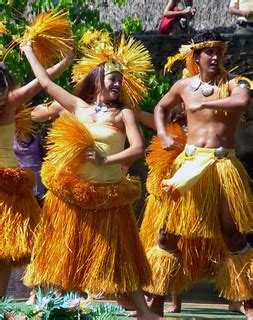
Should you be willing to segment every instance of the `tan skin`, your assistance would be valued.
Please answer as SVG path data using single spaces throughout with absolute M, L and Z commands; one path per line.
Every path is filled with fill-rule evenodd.
M 188 126 L 188 131 L 187 144 L 193 144 L 198 147 L 213 148 L 217 148 L 222 146 L 228 148 L 234 148 L 234 136 L 239 123 L 242 112 L 246 110 L 250 103 L 250 98 L 248 89 L 237 86 L 233 80 L 229 80 L 229 97 L 218 99 L 218 87 L 214 85 L 214 91 L 212 95 L 208 97 L 203 96 L 199 87 L 196 91 L 190 91 L 189 87 L 194 77 L 191 78 L 183 79 L 176 82 L 171 89 L 160 101 L 157 105 L 154 110 L 155 121 L 157 129 L 163 148 L 169 148 L 178 144 L 177 137 L 167 135 L 165 127 L 165 119 L 167 111 L 176 105 L 184 102 Z M 221 204 L 220 208 L 221 216 L 221 224 L 224 240 L 229 251 L 235 251 L 240 250 L 246 246 L 246 241 L 245 236 L 238 231 L 231 216 L 226 197 L 221 189 Z M 201 49 L 200 53 L 195 55 L 195 59 L 199 66 L 200 72 L 201 81 L 214 83 L 216 77 L 219 73 L 223 54 L 219 47 Z M 169 251 L 176 249 L 180 236 L 159 233 L 158 245 L 162 248 Z M 160 296 L 155 296 L 151 309 L 162 315 L 163 313 L 164 297 Z M 252 301 L 245 301 L 244 304 L 246 314 L 248 319 L 252 319 L 253 315 L 253 305 Z M 227 116 L 223 113 L 227 111 Z
M 132 110 L 128 108 L 119 109 L 117 108 L 111 108 L 101 117 L 99 117 L 95 110 L 95 105 L 90 105 L 78 97 L 71 94 L 50 80 L 45 71 L 38 61 L 33 51 L 31 46 L 27 45 L 22 48 L 32 68 L 34 73 L 47 93 L 51 96 L 66 110 L 74 114 L 82 112 L 85 113 L 87 118 L 94 122 L 107 123 L 109 122 L 119 129 L 125 131 L 130 146 L 126 149 L 116 154 L 104 157 L 98 153 L 95 149 L 87 149 L 85 152 L 88 159 L 98 165 L 122 164 L 123 165 L 133 161 L 143 156 L 144 154 L 144 147 L 141 135 Z M 113 72 L 104 76 L 104 83 L 102 89 L 98 94 L 96 98 L 97 101 L 111 102 L 117 99 L 122 85 L 122 75 L 118 72 Z M 145 319 L 150 320 L 161 318 L 150 310 L 147 305 L 141 290 L 129 293 L 137 308 L 138 316 L 139 319 Z
M 231 14 L 238 16 L 245 17 L 247 18 L 253 16 L 253 11 L 251 10 L 242 10 L 238 7 L 234 6 L 229 6 L 228 12 Z
M 0 97 L 0 109 L 2 109 L 0 116 L 0 126 L 12 124 L 15 120 L 15 115 L 17 108 L 30 101 L 42 88 L 42 87 L 36 78 L 29 83 L 21 87 L 15 89 L 11 91 L 7 90 Z M 11 271 L 12 264 L 5 262 L 1 262 L 0 267 L 0 297 L 5 296 Z M 47 74 L 52 78 L 54 78 L 60 74 L 70 65 L 73 60 L 74 54 L 69 54 L 69 56 L 65 58 L 60 62 L 51 68 L 47 69 Z M 11 136 L 10 139 L 14 139 Z

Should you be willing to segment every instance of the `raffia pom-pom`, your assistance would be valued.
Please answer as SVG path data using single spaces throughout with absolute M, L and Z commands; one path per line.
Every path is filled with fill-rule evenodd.
M 33 41 L 32 42 L 33 49 L 38 59 L 43 66 L 48 67 L 52 65 L 56 59 L 60 59 L 65 56 L 68 51 L 71 47 L 70 43 L 73 41 L 73 36 L 71 27 L 70 23 L 68 19 L 68 13 L 62 10 L 56 13 L 49 12 L 40 14 L 32 21 L 30 25 L 26 27 L 23 37 L 20 40 L 20 42 L 25 44 L 29 41 Z

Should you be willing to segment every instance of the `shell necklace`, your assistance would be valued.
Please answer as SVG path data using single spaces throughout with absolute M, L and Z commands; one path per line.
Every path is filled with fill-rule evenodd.
M 207 83 L 202 81 L 199 74 L 199 77 L 193 79 L 190 84 L 190 91 L 195 92 L 193 91 L 197 91 L 200 88 L 203 96 L 208 97 L 212 95 L 214 91 L 214 86 L 210 84 L 210 82 Z
M 115 102 L 110 103 L 106 103 L 102 101 L 99 102 L 94 104 L 95 107 L 95 111 L 98 117 L 100 117 L 104 115 L 108 110 L 112 108 L 116 108 L 117 106 Z

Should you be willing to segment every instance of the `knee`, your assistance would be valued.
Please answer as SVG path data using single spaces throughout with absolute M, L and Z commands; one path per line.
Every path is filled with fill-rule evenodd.
M 179 238 L 179 236 L 177 236 L 170 234 L 166 233 L 166 231 L 162 230 L 160 230 L 158 236 L 158 246 L 162 249 L 169 251 L 173 250 L 173 251 L 177 249 L 177 245 Z

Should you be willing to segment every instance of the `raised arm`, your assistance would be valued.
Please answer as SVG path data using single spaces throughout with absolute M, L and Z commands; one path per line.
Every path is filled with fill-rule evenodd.
M 37 58 L 33 51 L 32 47 L 30 45 L 26 45 L 22 47 L 22 49 L 26 56 L 29 62 L 34 73 L 43 89 L 52 97 L 64 108 L 73 113 L 78 104 L 82 103 L 81 99 L 71 94 L 61 87 L 53 82 L 48 75 L 46 71 L 40 63 Z
M 53 101 L 49 106 L 45 104 L 42 104 L 38 105 L 32 110 L 31 115 L 32 120 L 36 122 L 44 122 L 50 119 L 50 118 L 59 116 L 62 112 L 66 111 L 57 101 Z
M 16 108 L 25 103 L 30 101 L 41 89 L 42 91 L 42 87 L 38 79 L 35 79 L 23 86 L 12 91 L 9 96 L 8 102 L 12 107 L 16 109 Z M 46 72 L 49 78 L 53 79 L 60 75 L 68 66 L 70 66 L 73 60 L 74 56 L 74 50 L 72 50 L 68 56 L 64 58 L 58 63 L 56 64 L 52 67 L 47 69 Z

